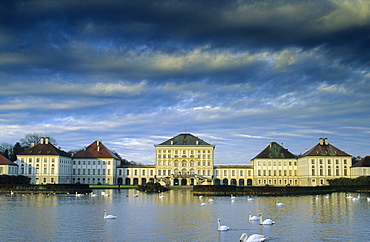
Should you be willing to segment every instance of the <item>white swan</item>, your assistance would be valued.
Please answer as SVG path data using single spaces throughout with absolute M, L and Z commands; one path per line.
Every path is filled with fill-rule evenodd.
M 258 216 L 252 216 L 250 212 L 249 213 L 249 221 L 257 221 L 259 219 Z
M 14 192 L 12 191 L 10 191 L 10 196 L 13 196 L 14 194 Z
M 101 190 L 101 195 L 104 196 L 106 195 L 106 192 L 102 191 Z
M 221 221 L 222 220 L 218 219 L 218 230 L 221 231 L 225 231 L 229 230 L 229 227 L 225 225 L 221 225 Z
M 206 206 L 208 204 L 206 203 L 201 203 L 201 206 Z
M 214 202 L 214 199 L 209 198 L 211 199 L 207 200 L 210 202 Z
M 270 219 L 265 219 L 263 222 L 262 214 L 261 213 L 259 214 L 260 220 L 260 225 L 272 225 L 276 222 Z
M 132 196 L 137 197 L 139 196 L 139 194 L 135 194 Z
M 164 195 L 160 195 L 159 198 L 165 198 L 165 196 Z
M 254 199 L 248 196 L 247 199 L 249 201 L 254 201 Z
M 283 207 L 285 204 L 281 202 L 277 202 L 276 205 L 279 207 Z
M 82 195 L 83 194 L 78 194 L 78 192 L 74 193 L 76 194 L 76 197 L 81 197 Z
M 231 199 L 234 200 L 237 198 L 231 194 Z
M 257 242 L 264 241 L 265 239 L 264 235 L 257 234 L 253 234 L 248 237 L 249 236 L 245 233 L 243 233 L 240 238 L 239 241 L 242 242 Z
M 367 201 L 370 202 L 370 197 L 367 197 Z
M 91 198 L 92 197 L 96 197 L 98 195 L 95 193 L 90 193 Z
M 202 199 L 204 197 L 201 195 L 200 194 L 199 199 Z
M 104 210 L 104 219 L 115 219 L 118 217 L 114 215 L 108 215 L 106 214 L 106 210 Z

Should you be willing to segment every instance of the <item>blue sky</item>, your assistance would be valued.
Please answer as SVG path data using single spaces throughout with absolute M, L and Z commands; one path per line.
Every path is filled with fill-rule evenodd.
M 353 156 L 370 156 L 370 1 L 315 1 L 311 0 L 283 1 L 182 1 L 174 0 L 152 1 L 88 0 L 74 1 L 34 1 L 1 1 L 0 9 L 0 143 L 16 143 L 28 133 L 46 133 L 56 139 L 60 147 L 66 151 L 82 148 L 95 140 L 102 140 L 107 147 L 117 152 L 124 158 L 146 164 L 154 164 L 155 159 L 153 146 L 181 133 L 187 132 L 215 145 L 215 163 L 245 165 L 272 141 L 283 143 L 293 154 L 300 154 L 316 145 L 320 137 L 328 137 L 330 143 Z

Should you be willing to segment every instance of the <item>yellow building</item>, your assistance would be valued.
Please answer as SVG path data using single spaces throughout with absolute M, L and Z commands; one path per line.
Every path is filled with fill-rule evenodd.
M 354 164 L 351 168 L 351 178 L 356 178 L 360 176 L 370 176 L 370 156 L 367 156 L 362 159 Z
M 117 167 L 117 183 L 120 185 L 143 185 L 147 183 L 148 182 L 154 182 L 155 180 L 156 168 L 154 165 L 122 165 Z
M 120 159 L 105 146 L 101 141 L 97 140 L 90 144 L 90 145 L 79 151 L 73 156 L 73 169 L 72 174 L 73 178 L 72 183 L 91 184 L 108 184 L 110 185 L 117 184 L 116 177 L 116 169 L 119 164 L 120 166 Z
M 282 146 L 275 142 L 271 142 L 267 147 L 251 160 L 254 172 L 254 181 L 256 186 L 261 186 L 272 185 L 277 186 L 298 185 L 297 162 L 297 157 Z
M 41 138 L 39 144 L 35 145 L 31 145 L 32 147 L 24 151 L 17 155 L 18 173 L 20 175 L 27 176 L 31 178 L 31 184 L 45 184 L 49 183 L 58 184 L 68 184 L 72 182 L 72 159 L 69 154 L 64 151 L 57 148 L 49 142 L 49 138 Z
M 184 186 L 206 184 L 212 184 L 214 164 L 214 151 L 215 147 L 212 142 L 208 143 L 199 138 L 187 133 L 182 133 L 158 145 L 154 145 L 155 149 L 156 159 L 155 163 L 156 171 L 155 179 L 166 185 L 179 185 Z
M 8 159 L 2 155 L 0 155 L 0 175 L 18 175 L 18 165 Z
M 242 165 L 237 166 L 235 165 L 216 165 L 214 170 L 214 185 L 227 185 L 244 186 L 249 185 L 247 186 L 253 185 L 253 177 L 254 179 L 253 167 L 249 165 L 242 166 Z
M 352 165 L 352 156 L 337 148 L 329 143 L 327 138 L 320 138 L 318 144 L 311 149 L 304 153 L 298 160 L 298 171 L 300 183 L 298 184 L 301 186 L 315 186 L 328 185 L 328 179 L 342 178 L 351 178 L 351 173 L 350 168 Z

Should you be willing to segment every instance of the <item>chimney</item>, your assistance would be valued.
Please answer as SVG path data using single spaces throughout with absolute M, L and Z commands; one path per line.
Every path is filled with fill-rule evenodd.
M 323 138 L 320 138 L 319 140 L 319 144 L 322 145 L 324 144 L 324 142 Z
M 172 146 L 173 144 L 173 140 L 172 139 L 170 143 L 171 143 Z
M 99 141 L 97 139 L 96 144 L 97 142 L 97 146 L 99 146 Z
M 269 145 L 270 148 L 272 148 L 272 142 L 270 142 Z
M 196 139 L 196 145 L 200 144 L 199 143 L 198 139 L 197 141 Z
M 45 144 L 49 144 L 49 137 L 46 137 L 45 140 Z
M 33 142 L 31 142 L 31 148 L 35 146 L 35 143 Z
M 324 140 L 324 144 L 326 145 L 330 144 L 328 142 L 328 138 L 325 138 Z
M 212 145 L 212 143 L 214 142 L 210 141 L 210 145 Z
M 44 137 L 41 137 L 40 140 L 40 144 L 44 144 Z

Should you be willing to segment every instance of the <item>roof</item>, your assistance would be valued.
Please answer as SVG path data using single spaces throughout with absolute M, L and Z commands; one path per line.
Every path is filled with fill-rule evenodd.
M 355 163 L 352 167 L 370 167 L 370 156 L 367 156 L 365 157 L 359 161 Z
M 282 146 L 275 142 L 270 142 L 270 144 L 262 151 L 256 156 L 251 160 L 258 159 L 283 159 L 296 158 L 296 155 L 293 154 L 286 149 Z
M 302 156 L 304 157 L 305 156 L 352 156 L 345 152 L 326 142 L 327 143 L 319 143 L 311 149 L 303 154 Z
M 158 145 L 210 145 L 210 144 L 199 138 L 191 134 L 187 133 L 182 133 Z
M 0 155 L 0 165 L 6 165 L 19 166 L 2 155 Z
M 97 140 L 92 143 L 87 147 L 82 150 L 77 152 L 73 157 L 74 158 L 113 158 L 119 160 L 119 158 L 106 147 L 102 142 Z
M 38 144 L 20 153 L 19 155 L 55 155 L 67 157 L 70 157 L 70 154 L 60 149 L 59 149 L 52 144 L 48 142 L 47 144 L 43 143 Z

